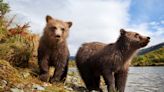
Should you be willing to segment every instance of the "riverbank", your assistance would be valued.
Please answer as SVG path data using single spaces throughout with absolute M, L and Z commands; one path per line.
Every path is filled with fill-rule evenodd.
M 84 83 L 81 78 L 75 65 L 74 61 L 70 61 L 69 64 L 69 69 L 67 78 L 65 83 L 63 84 L 58 83 L 56 84 L 52 84 L 43 82 L 38 79 L 38 68 L 33 69 L 27 68 L 13 67 L 9 62 L 2 60 L 0 60 L 0 91 L 7 91 L 16 92 L 15 90 L 22 92 L 27 92 L 31 91 L 40 92 L 82 92 L 86 91 L 86 89 Z M 162 85 L 164 85 L 164 70 L 163 72 L 164 67 L 163 66 L 159 67 L 143 67 L 139 66 L 141 67 L 130 67 L 129 72 L 126 90 L 129 90 L 125 92 L 134 92 L 138 90 L 138 89 L 151 90 L 164 90 L 164 89 L 162 89 Z M 106 88 L 105 84 L 102 77 L 101 80 L 101 87 L 104 91 Z M 151 79 L 150 77 L 151 75 Z

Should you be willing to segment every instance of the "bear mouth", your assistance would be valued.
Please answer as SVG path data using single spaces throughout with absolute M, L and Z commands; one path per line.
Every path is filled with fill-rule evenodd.
M 60 40 L 60 37 L 55 37 L 55 38 L 57 41 Z
M 145 41 L 141 43 L 140 44 L 141 47 L 143 47 L 147 46 L 150 41 L 148 40 L 146 41 Z
M 55 37 L 55 40 L 57 43 L 61 43 L 63 41 L 61 37 Z
M 61 42 L 62 38 L 61 40 L 61 37 L 52 36 L 51 39 L 52 40 L 57 43 Z
M 52 36 L 52 40 L 53 39 L 57 41 L 61 39 L 61 37 L 59 36 Z

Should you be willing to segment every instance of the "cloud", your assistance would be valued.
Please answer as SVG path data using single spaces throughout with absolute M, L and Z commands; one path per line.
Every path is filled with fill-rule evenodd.
M 161 24 L 164 24 L 164 20 L 163 21 L 162 19 Z
M 159 23 L 154 21 L 149 23 L 149 24 L 153 26 L 155 25 L 159 25 Z
M 128 15 L 129 17 L 128 11 L 128 7 L 130 3 L 130 0 L 125 1 L 123 0 L 118 0 L 116 1 L 112 0 L 108 1 L 94 0 L 83 0 L 85 1 L 77 0 L 65 0 L 63 1 L 59 0 L 55 0 L 55 2 L 52 0 L 44 1 L 46 0 L 38 0 L 34 1 L 28 0 L 25 1 L 18 0 L 14 1 L 8 1 L 10 4 L 12 8 L 15 13 L 20 14 L 27 18 L 31 23 L 31 28 L 33 32 L 37 33 L 41 33 L 44 26 L 45 22 L 44 18 L 46 14 L 49 14 L 57 18 L 65 20 L 69 20 L 73 21 L 73 25 L 70 32 L 69 42 L 69 46 L 71 51 L 71 55 L 75 55 L 76 51 L 80 45 L 84 42 L 97 41 L 106 42 L 111 42 L 115 41 L 118 36 L 118 30 L 121 28 L 126 26 L 128 22 Z
M 98 1 L 91 2 L 85 1 L 81 2 L 79 1 L 75 2 L 75 1 L 70 2 L 72 6 L 70 9 L 72 10 L 72 17 L 74 24 L 71 33 L 70 33 L 71 35 L 69 39 L 70 45 L 71 50 L 76 49 L 73 54 L 75 54 L 77 49 L 82 43 L 87 42 L 96 41 L 103 42 L 107 43 L 112 42 L 116 40 L 118 36 L 119 29 L 126 26 L 128 21 L 128 5 L 130 1 L 124 2 L 124 3 L 120 1 L 103 1 L 105 2 L 100 1 L 96 0 Z
M 69 46 L 71 54 L 71 55 L 75 55 L 77 50 L 82 43 L 86 42 L 97 41 L 107 43 L 114 42 L 118 37 L 120 28 L 126 28 L 130 30 L 134 30 L 144 35 L 150 35 L 155 38 L 152 39 L 154 40 L 152 44 L 157 43 L 158 36 L 162 37 L 161 36 L 162 33 L 163 35 L 163 28 L 160 26 L 155 22 L 151 21 L 153 23 L 147 22 L 130 24 L 131 19 L 131 15 L 129 12 L 130 7 L 131 3 L 131 0 L 34 0 L 36 1 L 30 0 L 7 0 L 9 3 L 11 7 L 13 15 L 14 14 L 16 14 L 24 17 L 25 19 L 20 18 L 20 21 L 23 20 L 29 21 L 31 25 L 31 30 L 35 33 L 37 33 L 42 34 L 45 23 L 45 17 L 47 14 L 51 15 L 55 18 L 61 19 L 67 21 L 71 21 L 73 22 L 73 26 L 70 30 L 70 35 L 68 39 Z M 156 28 L 152 30 L 152 27 L 156 27 Z M 161 24 L 164 22 L 162 21 L 159 23 Z M 158 29 L 157 31 L 152 31 L 155 30 Z M 158 42 L 160 42 L 159 39 Z

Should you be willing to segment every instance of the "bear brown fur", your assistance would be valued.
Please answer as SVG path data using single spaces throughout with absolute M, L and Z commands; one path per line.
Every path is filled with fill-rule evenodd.
M 67 41 L 66 40 L 68 36 L 69 32 L 69 28 L 72 26 L 72 22 L 65 22 L 61 20 L 55 19 L 50 16 L 46 16 L 46 26 L 45 26 L 43 35 L 40 40 L 38 50 L 38 62 L 40 70 L 40 80 L 47 82 L 50 81 L 51 83 L 56 82 L 64 82 L 66 77 L 68 68 L 69 52 L 67 45 Z M 50 66 L 56 67 L 55 68 L 55 70 L 53 76 L 52 76 L 49 81 L 49 70 Z
M 120 92 L 124 92 L 125 88 L 126 81 L 128 72 L 129 64 L 133 56 L 137 50 L 138 49 L 143 47 L 147 45 L 149 42 L 150 37 L 148 37 L 142 36 L 137 33 L 128 31 L 126 31 L 123 29 L 121 29 L 120 32 L 120 36 L 116 42 L 111 44 L 106 44 L 98 42 L 94 42 L 88 43 L 83 44 L 79 49 L 76 56 L 76 61 L 77 67 L 84 82 L 86 86 L 89 91 L 94 90 L 96 90 L 102 92 L 101 88 L 99 87 L 100 85 L 100 76 L 102 75 L 105 82 L 106 83 L 108 92 L 114 92 L 112 91 L 117 90 Z

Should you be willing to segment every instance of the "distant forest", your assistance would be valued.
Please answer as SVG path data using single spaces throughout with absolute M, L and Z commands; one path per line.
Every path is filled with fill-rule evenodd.
M 163 66 L 164 64 L 164 47 L 162 47 L 158 49 L 147 53 L 142 55 L 139 55 L 133 59 L 132 64 L 134 66 Z

